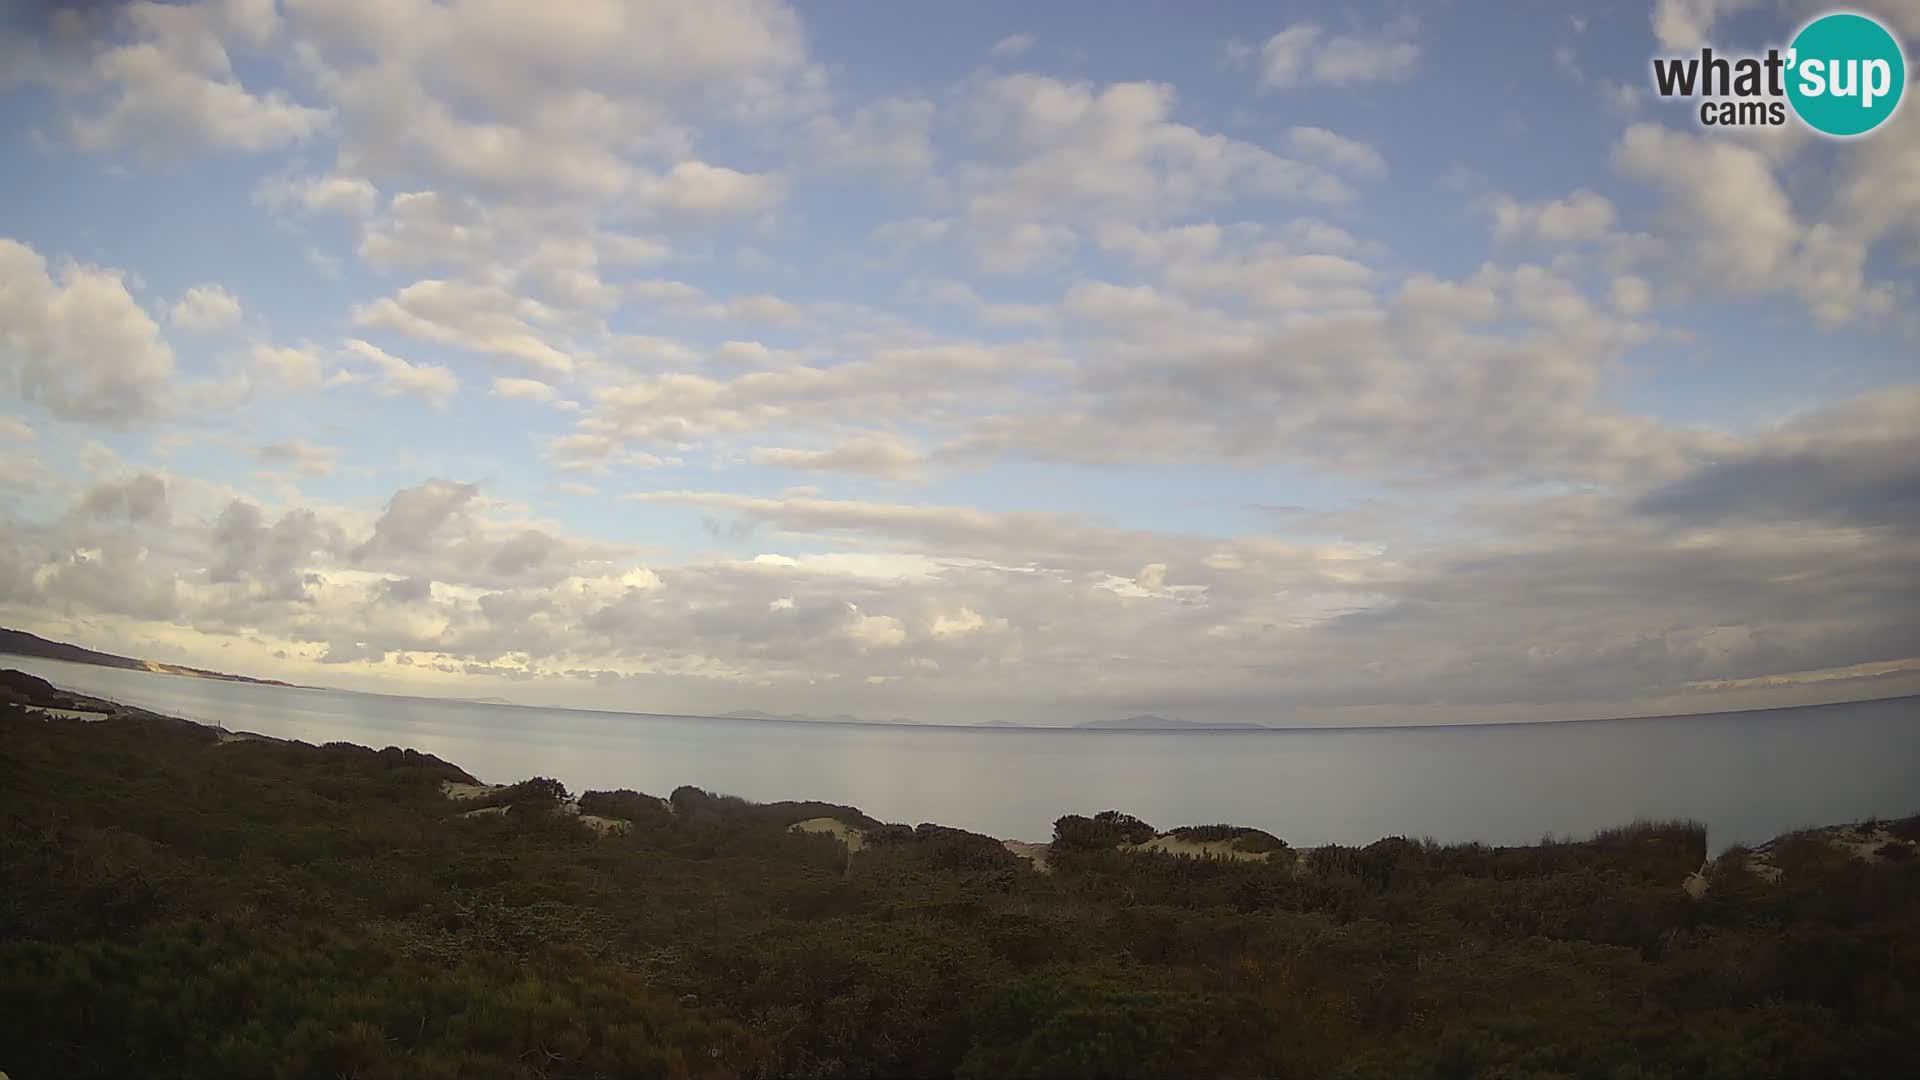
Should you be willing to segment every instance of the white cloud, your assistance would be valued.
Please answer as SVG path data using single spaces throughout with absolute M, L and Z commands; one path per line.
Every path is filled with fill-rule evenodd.
M 1410 25 L 1390 25 L 1384 33 L 1375 36 L 1330 34 L 1318 23 L 1302 23 L 1276 33 L 1263 44 L 1259 52 L 1260 82 L 1262 87 L 1285 88 L 1307 85 L 1353 86 L 1373 82 L 1394 82 L 1409 79 L 1417 69 L 1422 49 L 1412 38 Z
M 68 263 L 50 271 L 47 262 L 32 246 L 0 237 L 0 381 L 14 397 L 40 404 L 57 417 L 120 428 L 153 418 L 159 411 L 175 372 L 174 355 L 153 319 L 133 298 L 117 271 Z
M 929 634 L 936 639 L 957 639 L 980 633 L 1006 631 L 1010 625 L 1005 618 L 988 619 L 969 607 L 963 605 L 951 613 L 937 613 L 930 624 Z
M 720 5 L 683 0 L 634 5 L 615 0 L 584 0 L 559 8 L 477 2 L 445 4 L 406 0 L 379 5 L 295 0 L 290 20 L 309 46 L 318 82 L 338 112 L 344 162 L 376 182 L 401 176 L 498 193 L 547 193 L 598 201 L 621 199 L 633 186 L 655 187 L 648 160 L 685 156 L 692 146 L 694 122 L 717 117 L 760 124 L 809 113 L 825 102 L 825 74 L 809 58 L 798 13 L 780 0 L 750 0 Z M 679 192 L 697 203 L 698 192 Z
M 826 168 L 888 170 L 909 174 L 923 173 L 933 165 L 935 154 L 929 131 L 935 108 L 930 100 L 912 98 L 888 98 L 859 107 L 844 121 L 828 115 L 816 117 L 808 128 L 814 158 Z
M 1625 316 L 1632 317 L 1644 314 L 1652 308 L 1654 295 L 1652 287 L 1644 278 L 1632 275 L 1623 275 L 1613 280 L 1610 289 L 1610 298 L 1615 309 Z
M 1171 85 L 1144 82 L 1116 83 L 1100 87 L 1027 73 L 986 78 L 975 85 L 963 111 L 990 162 L 960 171 L 967 217 L 979 227 L 1057 229 L 1073 221 L 1108 225 L 1168 220 L 1230 198 L 1341 203 L 1353 197 L 1350 189 L 1326 170 L 1278 155 L 1256 144 L 1202 131 L 1171 119 L 1177 98 Z
M 776 207 L 786 198 L 786 181 L 779 173 L 747 173 L 727 167 L 689 160 L 678 163 L 663 175 L 639 180 L 633 194 L 639 204 L 672 215 L 699 218 L 745 217 L 763 213 Z
M 1630 127 L 1613 149 L 1614 168 L 1626 177 L 1655 187 L 1665 198 L 1664 222 L 1685 262 L 1675 269 L 1696 290 L 1739 295 L 1784 292 L 1799 296 L 1821 322 L 1838 323 L 1892 309 L 1892 290 L 1866 281 L 1867 242 L 1862 238 L 1826 223 L 1804 225 L 1776 176 L 1767 148 L 1742 145 L 1730 140 L 1684 134 L 1644 122 Z
M 88 151 L 131 147 L 152 160 L 174 160 L 202 146 L 256 152 L 304 141 L 330 126 L 331 110 L 301 104 L 279 89 L 256 94 L 235 78 L 228 47 L 261 49 L 280 32 L 279 19 L 270 9 L 230 4 L 202 3 L 181 5 L 131 4 L 122 10 L 119 21 L 126 40 L 100 48 L 90 60 L 90 83 L 108 102 L 98 110 L 69 115 L 69 129 L 75 144 Z
M 351 339 L 344 343 L 348 350 L 362 359 L 373 369 L 373 387 L 380 395 L 391 397 L 406 395 L 418 398 L 437 409 L 445 409 L 459 389 L 460 381 L 453 371 L 443 365 L 411 363 L 362 340 Z
M 495 377 L 488 396 L 506 400 L 514 400 L 563 407 L 571 406 L 571 402 L 564 401 L 556 388 L 547 383 L 532 379 L 515 377 Z
M 311 347 L 291 347 L 260 344 L 253 347 L 249 354 L 249 360 L 253 369 L 270 378 L 273 382 L 295 390 L 311 389 L 320 386 L 325 375 L 325 364 L 317 350 Z
M 188 331 L 205 334 L 218 332 L 238 324 L 245 314 L 239 300 L 218 284 L 207 284 L 193 287 L 170 309 L 169 319 L 172 324 Z
M 311 214 L 332 214 L 355 219 L 364 219 L 374 213 L 379 197 L 378 189 L 366 178 L 332 174 L 315 176 L 276 175 L 263 178 L 254 190 L 254 202 L 276 210 L 296 208 Z
M 999 58 L 1012 58 L 1025 54 L 1037 43 L 1036 35 L 1028 33 L 1016 33 L 1001 38 L 989 49 L 992 56 Z
M 1315 160 L 1332 169 L 1364 178 L 1377 178 L 1386 175 L 1387 166 L 1383 156 L 1367 143 L 1318 127 L 1292 127 L 1287 132 L 1288 147 L 1303 158 Z
M 547 333 L 533 324 L 560 322 L 561 315 L 540 302 L 517 296 L 498 286 L 430 279 L 409 284 L 394 295 L 354 309 L 354 322 L 359 326 L 385 329 L 428 341 L 510 357 L 549 371 L 564 373 L 574 369 L 574 357 L 546 342 Z
M 1612 201 L 1588 189 L 1580 189 L 1564 199 L 1533 203 L 1525 203 L 1507 196 L 1498 196 L 1492 201 L 1493 229 L 1496 240 L 1503 242 L 1526 242 L 1549 246 L 1563 246 L 1603 239 L 1613 230 L 1617 214 Z
M 895 648 L 906 643 L 907 635 L 906 629 L 899 619 L 893 616 L 860 614 L 855 608 L 844 630 L 845 635 L 858 646 L 864 649 L 886 649 Z
M 816 450 L 766 447 L 754 449 L 749 456 L 754 463 L 776 468 L 830 472 L 843 472 L 889 476 L 909 475 L 925 463 L 925 456 L 910 442 L 888 432 L 856 436 L 831 447 Z

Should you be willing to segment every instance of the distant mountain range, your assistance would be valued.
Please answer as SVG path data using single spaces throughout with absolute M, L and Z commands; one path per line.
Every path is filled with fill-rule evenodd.
M 277 680 L 261 679 L 109 654 L 66 643 L 52 641 L 27 632 L 0 627 L 0 653 L 48 659 L 128 670 L 144 671 L 232 682 L 285 686 L 296 685 Z
M 1135 730 L 1220 729 L 1259 729 L 1266 725 L 1250 723 L 1188 721 L 1147 714 L 1117 719 L 1106 719 L 1090 721 L 1075 726 L 1082 729 Z
M 721 718 L 725 718 L 798 722 L 855 724 L 872 722 L 846 714 L 837 714 L 830 716 L 819 716 L 804 714 L 776 714 L 754 709 L 745 709 L 720 714 Z M 897 723 L 906 721 L 892 721 Z

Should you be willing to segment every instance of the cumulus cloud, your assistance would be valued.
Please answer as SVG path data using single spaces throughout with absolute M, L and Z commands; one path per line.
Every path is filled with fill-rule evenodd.
M 1527 242 L 1550 246 L 1562 246 L 1603 239 L 1614 229 L 1617 212 L 1612 201 L 1588 189 L 1581 189 L 1560 200 L 1528 203 L 1506 196 L 1496 196 L 1490 207 L 1495 238 L 1503 242 Z
M 53 268 L 31 245 L 0 238 L 0 378 L 15 397 L 39 404 L 60 418 L 124 428 L 151 418 L 159 410 L 175 369 L 174 355 L 153 319 L 130 294 L 121 275 L 115 271 L 69 263 Z
M 934 150 L 929 130 L 934 113 L 934 103 L 920 98 L 890 98 L 859 107 L 844 120 L 826 114 L 813 120 L 808 132 L 817 162 L 829 168 L 887 170 L 910 174 L 924 172 L 934 163 Z
M 350 339 L 345 344 L 347 351 L 365 362 L 371 369 L 371 384 L 377 393 L 387 397 L 410 396 L 417 398 L 436 408 L 444 409 L 458 391 L 461 382 L 451 369 L 443 365 L 412 363 L 360 339 Z
M 1161 83 L 1131 82 L 1101 86 L 1029 74 L 989 77 L 975 86 L 965 109 L 975 136 L 1001 164 L 977 166 L 962 173 L 968 218 L 983 229 L 1056 228 L 1059 221 L 1092 219 L 1109 224 L 1167 219 L 1231 197 L 1339 203 L 1351 197 L 1348 187 L 1323 169 L 1281 156 L 1255 144 L 1209 133 L 1174 120 L 1175 88 Z
M 1781 184 L 1765 148 L 1681 133 L 1651 123 L 1632 125 L 1613 149 L 1613 166 L 1624 175 L 1653 187 L 1665 198 L 1664 222 L 1686 259 L 1679 272 L 1698 290 L 1739 294 L 1789 293 L 1798 296 L 1821 322 L 1836 323 L 1891 310 L 1894 300 L 1890 288 L 1866 280 L 1868 246 L 1864 237 L 1826 222 L 1804 223 Z
M 1367 143 L 1319 127 L 1296 127 L 1288 129 L 1287 142 L 1293 152 L 1305 158 L 1316 160 L 1332 169 L 1365 178 L 1375 178 L 1385 175 L 1387 168 L 1385 160 L 1379 152 Z
M 279 88 L 256 93 L 236 78 L 228 50 L 235 48 L 259 49 L 278 37 L 281 21 L 269 6 L 203 2 L 183 5 L 129 4 L 120 10 L 121 41 L 102 47 L 91 59 L 88 83 L 103 102 L 98 108 L 74 113 L 68 118 L 71 137 L 80 148 L 99 151 L 129 146 L 151 160 L 173 160 L 201 147 L 260 152 L 307 140 L 331 125 L 332 110 L 300 103 Z
M 354 315 L 356 325 L 393 331 L 426 341 L 509 357 L 543 369 L 563 373 L 571 370 L 575 362 L 570 354 L 552 345 L 536 322 L 550 325 L 561 320 L 557 312 L 535 300 L 519 297 L 499 286 L 431 279 L 409 284 L 394 295 L 357 308 Z
M 244 312 L 239 300 L 218 284 L 207 284 L 190 288 L 169 311 L 169 320 L 174 325 L 195 333 L 213 333 L 232 327 L 242 320 Z
M 634 197 L 643 206 L 674 215 L 697 218 L 743 217 L 761 213 L 776 208 L 786 195 L 786 181 L 779 173 L 750 173 L 692 160 L 678 163 L 661 176 L 642 179 L 635 188 Z M 849 160 L 859 160 L 863 153 L 877 152 L 858 143 L 859 134 L 836 130 L 825 138 L 830 143 L 840 141 L 839 152 Z
M 297 209 L 310 214 L 332 214 L 355 219 L 365 218 L 372 214 L 378 202 L 379 192 L 371 182 L 362 177 L 329 174 L 314 176 L 277 175 L 265 178 L 254 188 L 254 202 L 276 210 Z
M 1259 83 L 1265 88 L 1286 88 L 1307 85 L 1353 86 L 1373 82 L 1394 82 L 1409 79 L 1417 69 L 1422 47 L 1412 39 L 1411 26 L 1395 23 L 1378 35 L 1328 33 L 1319 23 L 1301 23 L 1278 32 L 1264 42 L 1258 51 Z

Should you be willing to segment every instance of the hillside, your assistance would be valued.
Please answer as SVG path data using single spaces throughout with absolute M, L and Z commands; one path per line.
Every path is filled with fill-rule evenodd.
M 0 1067 L 16 1080 L 44 1077 L 712 1077 L 1513 1077 L 1859 1077 L 1920 1075 L 1920 818 L 1793 837 L 1707 863 L 1705 830 L 1687 823 L 1641 823 L 1582 841 L 1503 849 L 1389 838 L 1367 846 L 1296 850 L 1274 835 L 1216 824 L 1160 831 L 1123 813 L 1062 817 L 1053 845 L 1018 845 L 934 825 L 888 825 L 854 808 L 816 803 L 753 804 L 683 786 L 666 799 L 631 791 L 571 793 L 549 779 L 487 788 L 452 764 L 413 751 L 270 741 L 91 706 L 100 722 L 51 721 L 24 707 L 45 685 L 19 679 L 0 724 Z
M 114 655 L 66 643 L 53 641 L 19 630 L 0 628 L 0 654 L 34 657 L 123 669 L 144 671 L 225 681 L 283 686 L 294 685 L 279 680 L 261 679 Z

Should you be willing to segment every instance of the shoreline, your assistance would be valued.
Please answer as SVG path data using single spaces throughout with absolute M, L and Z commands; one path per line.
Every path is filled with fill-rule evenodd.
M 1474 841 L 1446 844 L 1397 836 L 1382 837 L 1368 845 L 1326 844 L 1295 849 L 1281 838 L 1258 828 L 1221 823 L 1150 831 L 1110 843 L 1110 850 L 1207 861 L 1266 862 L 1277 852 L 1288 853 L 1296 874 L 1308 872 L 1314 851 L 1365 850 L 1387 843 L 1409 843 L 1430 848 L 1469 847 L 1498 851 L 1521 850 L 1541 845 L 1492 845 Z M 29 673 L 0 667 L 0 705 L 13 704 L 40 714 L 45 720 L 88 724 L 121 719 L 211 731 L 218 746 L 257 741 L 319 749 L 315 744 L 176 717 L 62 688 Z M 1867 863 L 1901 861 L 1920 853 L 1920 843 L 1884 832 L 1877 817 L 1797 828 L 1753 846 L 1734 844 L 1718 854 L 1707 853 L 1702 866 L 1678 884 L 1683 893 L 1697 900 L 1707 895 L 1714 869 L 1731 856 L 1766 880 L 1778 882 L 1781 872 L 1771 859 L 1780 846 L 1809 836 Z M 857 807 L 838 807 L 836 813 L 824 813 L 789 823 L 789 831 L 831 836 L 844 846 L 850 868 L 855 854 L 872 846 L 874 833 L 905 829 L 904 825 L 878 823 Z M 386 748 L 446 766 L 463 779 L 442 783 L 441 794 L 451 801 L 488 803 L 463 813 L 466 817 L 505 814 L 510 807 L 488 801 L 509 794 L 521 783 L 484 783 L 458 765 L 419 748 Z M 1043 875 L 1051 873 L 1057 843 L 997 837 L 933 823 L 921 823 L 917 831 L 933 830 L 987 838 Z M 580 798 L 600 793 L 586 792 L 556 801 L 553 812 L 574 818 L 596 836 L 621 835 L 632 826 L 629 820 L 582 812 Z M 1590 843 L 1609 834 L 1641 828 L 1646 822 L 1600 829 L 1590 838 L 1543 838 L 1542 845 Z M 751 807 L 831 806 L 804 800 L 781 800 L 764 803 L 708 793 Z M 1104 819 L 1111 811 L 1090 819 L 1068 813 L 1059 822 Z M 1707 842 L 1707 825 L 1696 823 L 1703 847 Z M 654 797 L 669 814 L 674 812 L 672 801 Z M 378 752 L 376 748 L 350 743 L 328 743 Z
M 194 674 L 191 669 L 165 670 L 166 665 L 124 667 L 31 654 L 0 652 L 0 667 L 12 658 L 139 674 L 169 675 L 208 682 L 451 705 L 638 718 L 847 729 L 915 730 L 1100 735 L 1284 735 L 1525 729 L 1560 726 L 1664 721 L 1713 717 L 1737 717 L 1839 707 L 1910 703 L 1920 710 L 1920 694 L 1914 694 L 1726 710 L 1582 717 L 1568 719 L 1341 725 L 1274 725 L 1255 723 L 1153 727 L 1125 727 L 1077 725 L 1033 725 L 985 722 L 974 724 L 813 719 L 767 716 L 662 713 L 581 706 L 556 706 L 323 687 L 243 677 Z

